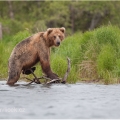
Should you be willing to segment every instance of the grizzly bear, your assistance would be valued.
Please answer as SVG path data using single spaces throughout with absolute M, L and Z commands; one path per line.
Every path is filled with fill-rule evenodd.
M 57 79 L 58 77 L 59 76 L 52 72 L 50 65 L 50 47 L 55 46 L 59 46 L 62 40 L 64 39 L 65 35 L 65 28 L 63 27 L 61 28 L 48 28 L 47 31 L 43 32 L 41 32 L 37 33 L 30 37 L 29 37 L 26 39 L 17 44 L 13 50 L 10 56 L 8 64 L 8 77 L 7 84 L 12 85 L 14 85 L 18 80 L 20 76 L 21 72 L 29 69 L 37 63 L 40 62 L 42 69 L 42 70 L 46 75 L 48 77 L 51 79 Z

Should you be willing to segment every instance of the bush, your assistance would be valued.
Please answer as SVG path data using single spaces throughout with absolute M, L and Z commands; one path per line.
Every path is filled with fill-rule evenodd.
M 116 27 L 110 26 L 106 26 L 108 27 L 103 26 L 103 27 L 96 29 L 96 30 L 84 33 L 82 37 L 80 47 L 81 45 L 82 60 L 80 64 L 80 69 L 79 67 L 80 73 L 81 79 L 91 79 L 91 76 L 93 76 L 92 79 L 104 79 L 104 82 L 107 84 L 111 82 L 111 79 L 116 78 L 118 78 L 119 72 L 117 74 L 118 69 L 117 65 L 119 65 L 119 63 L 118 59 L 120 59 L 120 37 L 119 32 L 120 34 L 120 29 Z M 112 82 L 114 82 L 113 80 Z
M 116 54 L 114 53 L 116 53 L 112 45 L 108 44 L 108 45 L 103 46 L 98 56 L 97 61 L 97 67 L 98 73 L 100 78 L 104 78 L 105 80 L 106 85 L 108 81 L 109 83 L 110 81 L 109 80 L 111 79 L 112 75 L 111 76 L 113 69 L 114 71 L 114 67 L 116 64 Z

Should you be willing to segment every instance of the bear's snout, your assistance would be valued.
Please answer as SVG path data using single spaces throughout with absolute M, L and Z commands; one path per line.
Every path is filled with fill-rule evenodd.
M 61 41 L 59 37 L 57 35 L 56 38 L 54 42 L 55 42 L 55 46 L 59 46 Z
M 57 41 L 56 45 L 57 44 L 58 47 L 60 45 L 60 41 Z

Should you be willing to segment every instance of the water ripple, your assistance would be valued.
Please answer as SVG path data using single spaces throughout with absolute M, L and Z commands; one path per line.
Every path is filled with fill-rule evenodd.
M 104 118 L 111 119 L 109 118 L 115 119 L 120 118 L 120 113 L 119 115 L 120 107 L 120 96 L 119 91 L 120 85 L 110 85 L 88 84 L 79 83 L 75 84 L 69 84 L 63 85 L 59 84 L 49 85 L 51 86 L 33 84 L 28 86 L 24 86 L 28 83 L 22 81 L 18 82 L 18 86 L 15 86 L 11 87 L 7 85 L 6 86 L 6 81 L 0 81 L 0 114 L 1 118 L 8 118 L 6 119 L 12 118 L 16 119 L 21 118 L 29 118 L 27 119 L 34 118 L 32 119 L 38 118 L 45 119 L 43 118 L 50 119 L 48 118 L 57 119 L 63 118 L 65 119 L 69 118 L 74 119 L 78 118 L 81 119 L 85 118 L 87 119 L 91 118 L 91 119 L 95 118 L 97 119 L 101 118 L 102 119 L 106 119 Z

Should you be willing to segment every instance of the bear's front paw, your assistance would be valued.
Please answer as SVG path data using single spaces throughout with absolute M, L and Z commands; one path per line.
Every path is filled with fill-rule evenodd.
M 59 79 L 59 76 L 57 74 L 53 73 L 47 76 L 47 77 L 51 79 Z

